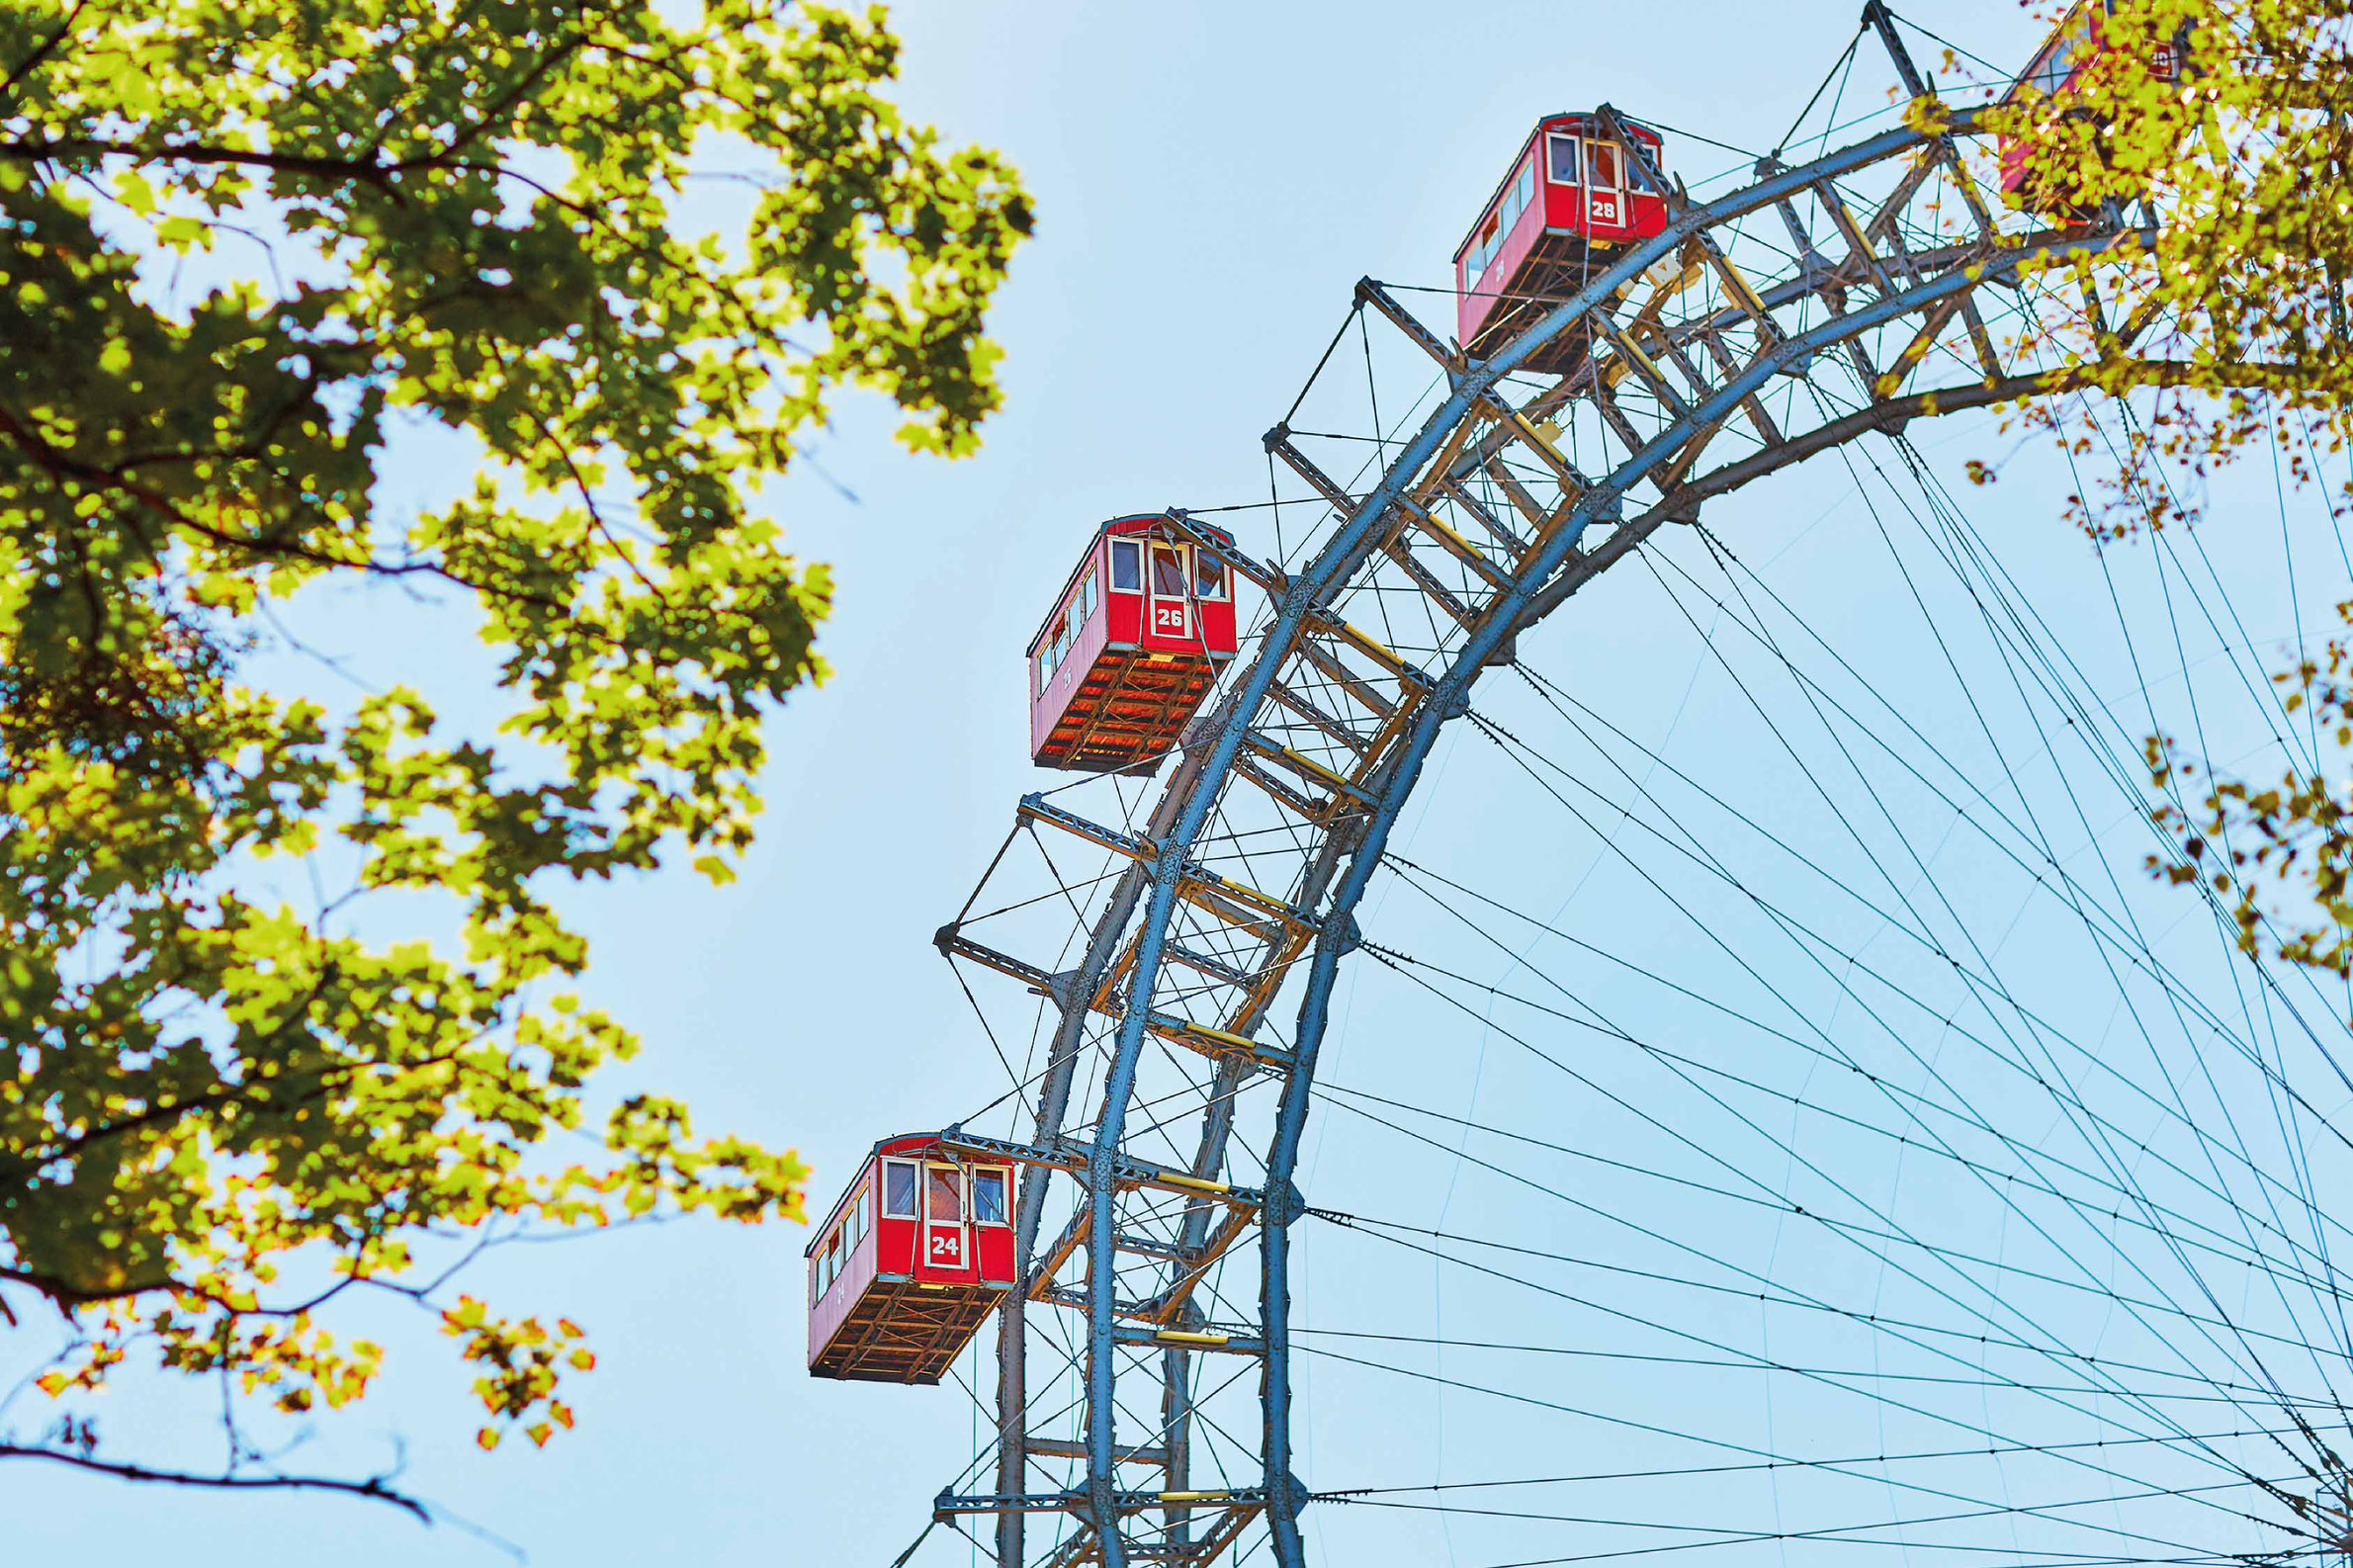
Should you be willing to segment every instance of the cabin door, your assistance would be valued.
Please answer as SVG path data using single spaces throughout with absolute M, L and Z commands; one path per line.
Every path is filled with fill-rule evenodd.
M 932 1268 L 958 1270 L 970 1267 L 969 1233 L 965 1222 L 964 1172 L 953 1164 L 927 1164 L 924 1168 L 924 1184 L 920 1241 L 922 1265 Z
M 1187 594 L 1186 549 L 1180 545 L 1154 541 L 1149 548 L 1148 597 L 1149 629 L 1154 637 L 1190 641 L 1194 636 Z
M 1614 141 L 1597 139 L 1586 142 L 1588 186 L 1588 225 L 1593 230 L 1624 228 L 1628 221 L 1624 184 L 1623 148 Z

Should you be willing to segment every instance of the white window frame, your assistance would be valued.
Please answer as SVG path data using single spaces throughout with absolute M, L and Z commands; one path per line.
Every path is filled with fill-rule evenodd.
M 1142 543 L 1138 538 L 1114 538 L 1111 542 L 1112 572 L 1107 586 L 1110 593 L 1141 594 L 1144 590 Z M 1129 555 L 1135 569 L 1135 587 L 1122 589 L 1117 583 L 1116 565 L 1119 555 L 1124 549 Z
M 920 1185 L 918 1195 L 918 1209 L 924 1225 L 931 1226 L 964 1225 L 970 1223 L 971 1214 L 970 1174 L 967 1168 L 953 1161 L 926 1161 L 920 1168 Z M 954 1219 L 944 1220 L 931 1218 L 930 1211 L 931 1178 L 939 1173 L 953 1173 L 956 1177 L 958 1208 Z
M 1192 580 L 1193 597 L 1202 602 L 1225 602 L 1232 571 L 1230 566 L 1218 555 L 1195 544 L 1192 548 Z M 1213 565 L 1218 572 L 1216 592 L 1203 591 L 1201 571 L 1204 563 Z
M 1622 195 L 1626 192 L 1626 159 L 1624 147 L 1605 137 L 1588 136 L 1582 166 L 1588 189 Z M 1595 179 L 1601 164 L 1600 154 L 1606 154 L 1614 162 L 1617 179 L 1614 184 L 1601 185 Z
M 1011 1225 L 1012 1186 L 1009 1167 L 974 1167 L 968 1174 L 966 1182 L 967 1206 L 973 1224 L 995 1228 L 1005 1228 Z M 1001 1206 L 1004 1217 L 997 1220 L 987 1220 L 979 1217 L 977 1195 L 980 1179 L 985 1176 L 996 1176 L 1001 1186 Z
M 1584 181 L 1584 163 L 1580 136 L 1573 131 L 1552 131 L 1545 134 L 1545 174 L 1547 183 L 1563 187 L 1582 188 Z M 1556 149 L 1563 146 L 1568 148 L 1572 174 L 1565 179 L 1555 177 L 1552 171 L 1556 166 Z
M 922 1191 L 919 1163 L 914 1160 L 894 1157 L 883 1160 L 883 1184 L 880 1216 L 884 1218 L 903 1219 L 916 1219 L 920 1216 Z M 889 1174 L 893 1167 L 907 1168 L 913 1175 L 912 1205 L 906 1213 L 895 1213 L 889 1207 Z
M 1182 541 L 1154 540 L 1152 548 L 1146 555 L 1147 585 L 1150 596 L 1157 599 L 1190 596 L 1191 570 L 1190 549 Z M 1156 580 L 1151 571 L 1158 555 L 1162 551 L 1170 552 L 1176 559 L 1180 588 L 1174 594 L 1163 591 L 1151 584 Z

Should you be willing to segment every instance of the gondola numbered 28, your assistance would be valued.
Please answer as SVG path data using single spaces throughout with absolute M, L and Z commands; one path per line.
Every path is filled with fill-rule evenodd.
M 1638 176 L 1622 143 L 1611 137 L 1599 114 L 1550 115 L 1536 125 L 1454 256 L 1459 341 L 1472 358 L 1487 358 L 1588 280 L 1600 258 L 1662 231 L 1667 220 L 1665 198 Z M 1562 373 L 1583 344 L 1563 335 L 1525 367 L 1532 371 Z M 1663 140 L 1657 131 L 1621 118 L 1619 122 L 1648 156 L 1653 168 L 1662 167 Z
M 1031 754 L 1037 766 L 1098 773 L 1148 764 L 1170 751 L 1239 646 L 1231 574 L 1220 556 L 1186 538 L 1161 514 L 1121 517 L 1099 525 L 1028 648 Z M 1195 524 L 1193 530 L 1231 549 L 1231 535 Z

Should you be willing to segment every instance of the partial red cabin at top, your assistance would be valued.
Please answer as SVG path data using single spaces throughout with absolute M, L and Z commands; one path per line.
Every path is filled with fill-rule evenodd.
M 935 1384 L 1015 1280 L 1011 1168 L 968 1160 L 945 1151 L 936 1132 L 884 1139 L 874 1149 L 819 1228 L 808 1250 L 808 1366 L 812 1375 L 837 1379 Z
M 1038 766 L 1104 772 L 1153 761 L 1171 749 L 1238 648 L 1232 575 L 1217 550 L 1197 543 L 1161 513 L 1115 518 L 1097 528 L 1028 649 L 1032 758 Z M 1222 531 L 1192 523 L 1189 529 L 1230 551 L 1233 538 Z
M 1587 281 L 1599 257 L 1662 231 L 1668 218 L 1663 193 L 1646 185 L 1622 144 L 1611 137 L 1599 115 L 1570 113 L 1546 117 L 1531 132 L 1454 256 L 1458 303 L 1458 341 L 1473 358 L 1488 358 Z M 1564 336 L 1533 357 L 1525 369 L 1564 372 L 1583 350 L 1582 340 Z M 1619 116 L 1619 123 L 1646 153 L 1653 168 L 1663 170 L 1663 142 L 1658 132 Z
M 2005 106 L 2031 99 L 2057 101 L 2054 107 L 2062 117 L 2070 113 L 2065 96 L 2081 86 L 2100 62 L 2116 53 L 2107 41 L 2107 20 L 2114 10 L 2114 0 L 2080 0 L 2062 19 L 2004 98 Z M 2004 135 L 1998 141 L 2000 188 L 2005 197 L 2027 211 L 2067 223 L 2088 221 L 2095 214 L 2067 192 L 2067 182 L 2039 166 L 2041 143 L 2031 137 Z M 2174 40 L 2154 45 L 2148 63 L 2149 77 L 2161 82 L 2176 82 L 2184 72 L 2189 40 L 2186 24 Z M 2071 112 L 2077 116 L 2085 112 L 2078 104 Z

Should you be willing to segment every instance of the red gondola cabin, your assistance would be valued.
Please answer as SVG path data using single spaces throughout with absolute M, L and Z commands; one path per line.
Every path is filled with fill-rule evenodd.
M 2003 103 L 2011 106 L 2029 97 L 2061 100 L 2057 107 L 2062 116 L 2085 112 L 2066 108 L 2063 97 L 2082 85 L 2099 61 L 2113 52 L 2104 40 L 2106 19 L 2114 10 L 2114 0 L 2079 0 L 2011 88 Z M 2038 167 L 2038 141 L 2007 134 L 1998 139 L 2000 187 L 2004 195 L 2021 208 L 2063 222 L 2088 222 L 2095 213 L 2069 196 L 2057 174 Z M 2155 45 L 2149 64 L 2150 77 L 2163 82 L 2178 81 L 2183 71 L 2189 36 L 2186 26 L 2172 42 Z
M 1599 256 L 1663 231 L 1667 218 L 1664 198 L 1630 167 L 1626 147 L 1609 136 L 1597 115 L 1561 114 L 1543 119 L 1531 133 L 1454 257 L 1458 293 L 1458 340 L 1473 358 L 1488 358 L 1584 282 Z M 1563 338 L 1546 345 L 1525 368 L 1562 373 L 1583 350 L 1583 340 Z M 1662 139 L 1656 131 L 1621 118 L 1619 122 L 1648 154 L 1653 168 L 1663 168 Z
M 935 1384 L 1013 1283 L 1012 1174 L 1009 1167 L 964 1161 L 940 1151 L 937 1134 L 921 1133 L 882 1140 L 828 1214 L 808 1251 L 808 1366 L 812 1375 L 837 1379 Z
M 1173 747 L 1238 646 L 1232 578 L 1223 559 L 1180 536 L 1163 515 L 1138 515 L 1101 524 L 1029 647 L 1030 745 L 1037 766 L 1095 772 L 1113 770 L 1156 759 Z M 1196 529 L 1231 549 L 1231 535 L 1195 524 Z

